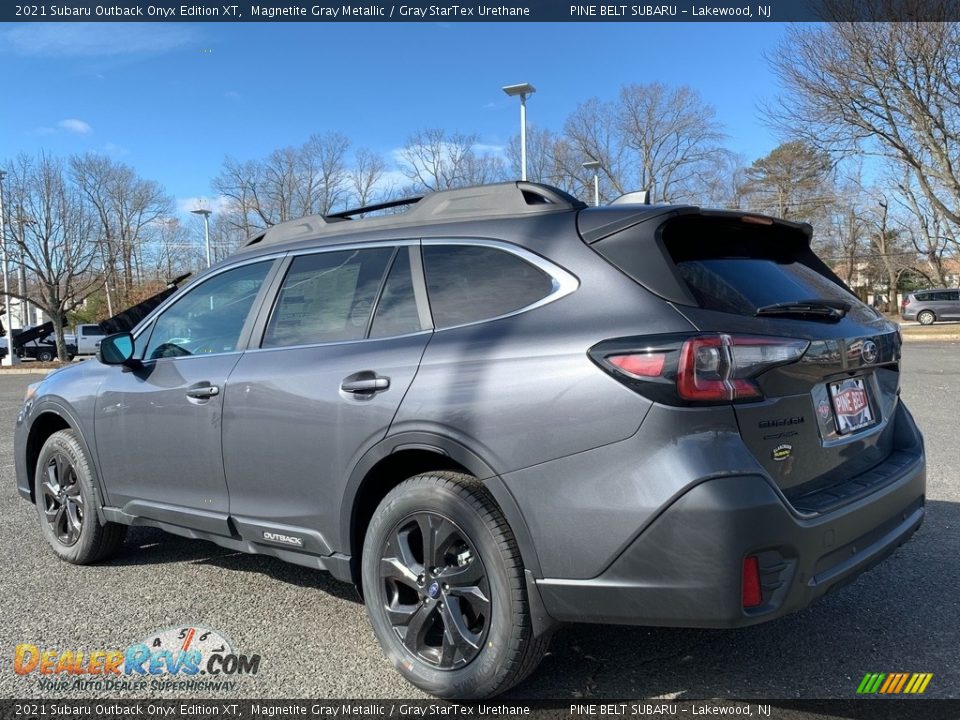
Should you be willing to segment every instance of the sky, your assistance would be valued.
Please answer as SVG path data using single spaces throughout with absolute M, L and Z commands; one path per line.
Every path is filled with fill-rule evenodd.
M 751 161 L 775 148 L 778 139 L 763 123 L 757 108 L 779 91 L 763 53 L 774 51 L 786 26 L 761 23 L 622 23 L 474 23 L 452 24 L 196 23 L 0 24 L 0 56 L 5 92 L 0 111 L 0 162 L 22 152 L 61 155 L 90 151 L 105 153 L 134 167 L 142 177 L 158 181 L 175 197 L 181 214 L 202 199 L 215 208 L 216 200 L 210 184 L 227 155 L 241 160 L 263 157 L 276 148 L 301 144 L 314 132 L 341 131 L 357 146 L 366 146 L 390 158 L 413 131 L 431 126 L 480 135 L 480 143 L 502 149 L 518 131 L 518 101 L 499 90 L 503 85 L 530 81 L 538 90 L 528 103 L 528 123 L 558 130 L 577 104 L 591 97 L 613 99 L 623 84 L 659 81 L 671 86 L 689 85 L 714 106 L 727 134 L 726 146 Z

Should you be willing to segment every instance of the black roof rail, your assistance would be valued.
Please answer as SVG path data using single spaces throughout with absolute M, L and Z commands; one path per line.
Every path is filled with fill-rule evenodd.
M 357 229 L 377 229 L 474 219 L 529 215 L 585 208 L 585 204 L 562 190 L 551 186 L 532 182 L 514 181 L 431 192 L 424 195 L 393 200 L 326 215 L 314 215 L 274 225 L 249 240 L 243 248 L 316 237 L 338 235 Z M 410 207 L 405 213 L 353 219 L 354 216 L 405 205 Z

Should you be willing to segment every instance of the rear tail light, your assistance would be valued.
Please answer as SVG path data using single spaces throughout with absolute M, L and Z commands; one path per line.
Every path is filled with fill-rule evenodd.
M 648 354 L 615 355 L 608 358 L 610 362 L 624 372 L 636 377 L 658 377 L 662 374 L 666 359 L 666 353 L 652 353 Z
M 901 313 L 905 312 L 906 309 L 908 304 L 908 300 L 906 297 L 901 300 Z
M 808 341 L 760 336 L 716 334 L 695 336 L 657 336 L 646 338 L 626 338 L 601 343 L 590 350 L 591 358 L 616 378 L 652 399 L 672 404 L 715 403 L 758 400 L 764 398 L 756 377 L 773 367 L 797 361 L 809 346 Z
M 742 566 L 742 607 L 745 609 L 756 607 L 762 604 L 762 595 L 759 568 L 759 562 L 757 556 L 748 556 L 744 558 Z

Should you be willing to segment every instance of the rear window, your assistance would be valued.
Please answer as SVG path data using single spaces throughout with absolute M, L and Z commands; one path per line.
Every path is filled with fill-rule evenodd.
M 779 304 L 813 300 L 850 304 L 849 315 L 865 321 L 875 319 L 875 314 L 829 275 L 829 270 L 810 252 L 805 235 L 794 228 L 761 222 L 748 222 L 737 216 L 725 217 L 695 215 L 675 219 L 664 226 L 662 238 L 678 274 L 701 308 L 753 317 L 760 308 Z
M 701 307 L 718 311 L 753 316 L 759 308 L 780 303 L 814 299 L 846 302 L 858 307 L 859 301 L 827 277 L 798 262 L 783 263 L 763 258 L 724 258 L 716 259 L 681 261 L 676 264 L 677 269 Z

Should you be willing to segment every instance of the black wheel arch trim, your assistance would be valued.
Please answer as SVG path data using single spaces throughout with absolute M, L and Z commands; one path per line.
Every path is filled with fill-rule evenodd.
M 368 450 L 356 464 L 349 478 L 341 500 L 339 547 L 348 555 L 353 556 L 357 554 L 352 546 L 352 533 L 355 519 L 356 501 L 365 478 L 375 465 L 396 452 L 412 449 L 433 451 L 458 463 L 484 484 L 498 504 L 513 532 L 525 567 L 536 578 L 543 577 L 537 553 L 525 519 L 514 497 L 495 470 L 480 456 L 460 442 L 449 437 L 426 431 L 406 431 L 385 438 Z
M 107 522 L 102 509 L 107 503 L 100 475 L 96 454 L 92 452 L 90 446 L 85 437 L 77 418 L 69 408 L 53 399 L 42 398 L 35 404 L 30 413 L 29 424 L 27 428 L 27 438 L 32 433 L 34 425 L 39 418 L 47 414 L 52 414 L 61 418 L 74 433 L 88 460 L 87 464 L 92 476 L 92 486 L 97 502 L 97 517 L 101 523 Z M 30 502 L 35 502 L 35 489 L 36 477 L 30 483 Z M 35 473 L 35 468 L 26 467 L 29 479 L 31 472 Z

